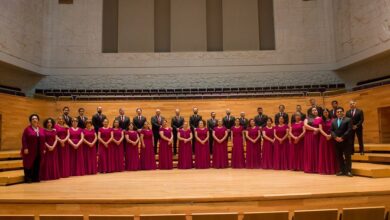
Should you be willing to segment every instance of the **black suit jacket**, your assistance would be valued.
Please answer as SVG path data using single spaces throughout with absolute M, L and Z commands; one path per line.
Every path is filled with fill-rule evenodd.
M 333 119 L 337 118 L 336 109 L 333 109 L 329 110 L 329 117 Z
M 254 117 L 255 124 L 260 127 L 262 127 L 266 126 L 267 120 L 268 120 L 268 116 L 263 114 L 262 115 L 258 115 Z
M 173 116 L 171 120 L 171 125 L 173 132 L 177 132 L 179 129 L 183 127 L 184 119 L 182 116 L 176 117 L 178 116 Z
M 249 120 L 246 118 L 239 117 L 241 118 L 239 118 L 240 122 L 240 124 L 245 130 L 248 126 Z
M 66 125 L 67 123 L 68 127 L 72 127 L 72 118 L 69 114 L 67 117 L 64 115 L 63 114 L 63 118 Z
M 199 121 L 203 120 L 202 119 L 202 116 L 200 115 L 191 115 L 189 120 L 190 126 L 192 131 L 194 131 L 194 129 L 198 127 L 199 123 Z
M 217 121 L 215 118 L 214 120 L 211 118 L 207 120 L 207 125 L 209 132 L 212 132 L 213 131 L 215 126 L 217 126 Z
M 295 123 L 296 122 L 295 119 L 295 114 L 292 114 L 291 119 L 291 124 Z M 303 122 L 306 118 L 306 114 L 305 114 L 301 112 L 301 119 Z
M 364 115 L 362 110 L 357 108 L 355 109 L 355 113 L 356 114 L 352 115 L 352 111 L 350 110 L 349 109 L 346 113 L 346 117 L 347 117 L 351 118 L 352 122 L 352 125 L 356 125 L 358 127 L 356 128 L 361 128 L 364 121 Z
M 77 116 L 78 122 L 78 126 L 79 128 L 83 128 L 83 129 L 87 126 L 85 124 L 88 119 L 87 117 L 83 116 L 83 119 L 81 116 Z
M 318 116 L 322 117 L 323 115 L 323 108 L 317 105 L 314 107 L 316 107 L 318 112 Z M 310 116 L 311 114 L 312 107 L 310 107 L 307 111 L 307 115 Z
M 230 128 L 234 125 L 235 121 L 235 117 L 231 115 L 230 116 L 229 120 L 228 121 L 228 116 L 226 116 L 222 119 L 223 123 L 223 125 L 228 129 L 232 129 Z
M 124 116 L 123 122 L 120 115 L 118 116 L 114 119 L 119 121 L 119 127 L 123 130 L 128 130 L 128 127 L 130 123 L 130 118 L 126 116 Z
M 145 117 L 141 115 L 141 120 L 139 120 L 139 116 L 136 116 L 133 118 L 134 130 L 142 129 L 144 125 L 144 124 L 147 120 L 146 117 Z
M 107 117 L 103 114 L 99 115 L 97 112 L 94 116 L 93 114 L 92 121 L 92 123 L 94 127 L 96 132 L 98 132 L 99 128 L 103 127 L 103 122 Z
M 339 127 L 338 124 L 338 118 L 334 119 L 331 125 L 331 136 L 334 138 L 338 137 L 342 137 L 344 139 L 343 143 L 349 143 L 350 139 L 350 135 L 352 128 L 352 126 L 351 119 L 347 117 L 344 117 Z
M 156 115 L 152 117 L 151 118 L 152 128 L 153 132 L 157 132 L 158 133 L 161 127 L 162 123 L 165 118 L 164 117 L 160 115 L 160 121 L 159 123 L 158 119 Z
M 276 126 L 277 125 L 279 124 L 279 117 L 281 116 L 281 112 L 277 112 L 279 113 L 275 114 L 275 118 L 274 122 Z M 286 124 L 290 123 L 289 122 L 289 118 L 288 114 L 284 112 L 283 115 L 285 125 Z

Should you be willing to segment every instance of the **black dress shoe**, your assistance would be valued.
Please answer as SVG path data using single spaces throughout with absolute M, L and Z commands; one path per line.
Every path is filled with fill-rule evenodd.
M 351 172 L 347 172 L 346 176 L 351 177 L 353 177 L 353 174 Z
M 343 176 L 345 174 L 343 172 L 339 172 L 335 175 L 338 176 Z

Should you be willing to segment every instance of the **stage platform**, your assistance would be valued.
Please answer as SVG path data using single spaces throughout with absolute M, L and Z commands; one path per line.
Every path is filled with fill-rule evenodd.
M 390 178 L 381 178 L 377 179 L 360 177 L 338 177 L 334 175 L 307 174 L 302 172 L 265 170 L 230 169 L 182 170 L 166 170 L 126 172 L 76 177 L 30 184 L 22 184 L 0 187 L 0 214 L 81 214 L 85 215 L 96 214 L 129 214 L 137 216 L 144 214 L 164 214 L 168 213 L 181 214 L 189 214 L 199 212 L 237 212 L 241 213 L 255 211 L 290 211 L 306 209 L 333 208 L 340 209 L 350 207 L 373 206 L 384 206 L 390 209 Z

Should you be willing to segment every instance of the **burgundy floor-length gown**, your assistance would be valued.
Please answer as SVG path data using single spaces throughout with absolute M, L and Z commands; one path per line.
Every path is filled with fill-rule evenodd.
M 113 168 L 112 172 L 120 172 L 124 171 L 124 143 L 123 141 L 118 145 L 112 141 L 111 144 L 109 151 L 111 148 L 112 156 L 112 160 L 109 160 L 110 163 Z M 112 129 L 113 133 L 113 137 L 116 141 L 120 140 L 123 132 L 121 128 L 117 128 L 119 129 Z
M 99 142 L 98 147 L 98 171 L 101 173 L 107 173 L 112 172 L 112 168 L 110 162 L 112 159 L 111 151 L 109 151 L 110 146 L 110 142 L 107 147 L 103 144 L 104 143 Z M 101 127 L 103 128 L 99 128 L 100 136 L 101 139 L 106 142 L 111 138 L 112 130 L 111 128 L 107 128 Z
M 51 151 L 50 152 L 48 147 L 47 149 L 46 144 L 45 145 L 45 152 L 43 159 L 43 164 L 42 164 L 40 172 L 41 180 L 50 180 L 59 179 L 60 175 L 57 147 L 56 147 Z M 46 143 L 51 146 L 53 145 L 57 137 L 57 133 L 55 129 L 51 130 L 46 130 L 45 128 L 44 132 L 45 138 L 45 142 Z
M 192 154 L 192 146 L 191 141 L 184 143 L 185 142 L 180 140 L 179 142 L 178 161 L 178 169 L 190 169 L 193 167 Z M 188 139 L 189 138 L 191 134 L 191 130 L 189 129 L 185 130 L 183 129 L 179 129 L 180 137 L 186 139 Z
M 320 134 L 319 152 L 318 169 L 318 173 L 323 174 L 334 174 L 337 172 L 335 151 L 334 140 L 331 138 L 329 141 L 324 135 Z M 328 120 L 323 122 L 322 127 L 324 132 L 329 135 L 332 122 L 332 120 Z
M 131 143 L 126 142 L 125 149 L 125 170 L 132 171 L 138 170 L 140 169 L 139 150 L 139 141 L 136 145 L 132 145 Z M 130 131 L 126 131 L 125 135 L 128 135 L 130 140 L 132 141 L 136 141 L 138 137 L 138 132 L 136 131 L 132 131 L 128 130 Z
M 96 174 L 97 172 L 97 158 L 96 145 L 93 145 L 92 147 L 85 143 L 83 144 L 84 158 L 85 170 L 85 174 L 88 175 Z M 84 139 L 90 143 L 95 139 L 96 134 L 94 129 L 89 130 L 87 129 L 83 129 Z
M 209 143 L 208 138 L 204 145 L 203 144 L 196 140 L 195 145 L 195 168 L 200 169 L 205 169 L 210 168 L 210 156 Z M 195 131 L 196 132 L 199 139 L 203 141 L 206 140 L 208 131 L 208 129 L 206 128 L 200 129 L 202 128 L 196 128 Z
M 265 169 L 273 169 L 274 165 L 273 163 L 274 159 L 273 160 L 274 143 L 264 138 L 263 138 L 262 157 L 262 168 Z M 273 127 L 270 128 L 266 126 L 262 128 L 268 138 L 273 139 L 274 139 L 274 133 L 275 127 L 271 126 Z
M 304 165 L 304 137 L 303 137 L 295 144 L 293 139 L 291 139 L 290 148 L 290 170 L 303 171 Z M 296 137 L 300 136 L 301 135 L 303 131 L 304 124 L 302 121 L 297 123 L 293 123 L 291 126 L 291 133 Z
M 304 142 L 304 172 L 309 173 L 317 173 L 318 171 L 319 147 L 319 138 L 320 134 L 319 132 L 315 134 L 312 130 L 306 129 L 305 137 Z M 309 120 L 309 125 L 313 127 L 318 128 L 319 126 L 323 121 L 321 117 L 317 117 L 317 118 Z
M 58 156 L 60 175 L 60 177 L 63 178 L 69 177 L 71 175 L 70 166 L 70 147 L 68 141 L 65 142 L 64 146 L 61 146 L 61 144 L 58 140 L 57 146 Z M 70 129 L 57 124 L 56 123 L 55 128 L 57 132 L 57 136 L 61 139 L 64 139 L 68 134 L 68 129 Z
M 45 143 L 44 129 L 38 127 L 36 132 L 31 125 L 24 129 L 22 137 L 22 143 L 21 154 L 23 161 L 23 165 L 25 177 L 26 182 L 40 182 L 40 168 L 42 164 L 43 160 L 42 160 L 44 153 L 45 148 L 44 141 Z M 28 154 L 24 154 L 24 149 L 28 149 Z
M 70 146 L 71 175 L 74 176 L 78 176 L 85 175 L 84 161 L 83 152 L 83 144 L 82 144 L 76 149 L 72 146 Z M 78 144 L 81 140 L 82 129 L 80 128 L 75 129 L 71 128 L 69 130 L 70 137 L 69 135 L 70 141 L 71 139 L 74 144 Z
M 280 140 L 275 140 L 274 145 L 274 169 L 279 170 L 288 170 L 289 168 L 289 141 L 287 137 L 284 141 L 280 142 L 278 141 Z M 284 124 L 285 125 L 279 126 L 275 126 L 275 131 L 276 135 L 280 138 L 284 137 L 287 134 L 288 126 Z
M 261 168 L 261 138 L 259 138 L 257 142 L 253 143 L 253 142 L 247 139 L 246 142 L 246 168 L 252 169 Z M 252 128 L 249 127 L 247 128 L 248 136 L 253 139 L 257 138 L 258 136 L 258 132 L 262 130 L 258 127 L 256 126 Z
M 153 143 L 153 134 L 152 130 L 148 129 L 150 130 L 143 129 L 140 133 L 144 135 L 143 141 L 144 140 L 145 147 L 141 147 L 141 153 L 140 157 L 141 163 L 141 169 L 144 170 L 155 170 L 156 168 L 156 163 L 154 150 Z
M 168 143 L 168 141 L 164 140 L 161 137 L 159 140 L 159 169 L 165 169 L 163 170 L 172 169 L 173 167 L 173 158 L 172 160 L 173 152 L 173 145 Z M 172 129 L 170 128 L 160 128 L 160 132 L 162 131 L 165 137 L 167 137 L 169 140 L 172 136 Z
M 231 164 L 232 168 L 245 168 L 245 164 L 244 145 L 244 139 L 243 132 L 244 128 L 241 126 L 237 127 L 233 126 L 231 128 L 231 133 L 233 137 L 232 155 Z
M 213 147 L 212 164 L 214 168 L 227 168 L 228 166 L 228 152 L 227 148 L 228 138 L 227 138 L 221 143 L 219 143 L 215 140 L 214 139 Z M 218 139 L 222 139 L 225 135 L 225 133 L 227 130 L 226 128 L 222 126 L 223 127 L 215 127 L 214 129 L 215 135 Z

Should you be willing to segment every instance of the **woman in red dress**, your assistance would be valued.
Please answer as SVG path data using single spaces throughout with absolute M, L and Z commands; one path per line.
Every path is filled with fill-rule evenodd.
M 311 114 L 306 120 L 305 118 L 304 124 L 306 131 L 304 141 L 304 172 L 309 173 L 316 173 L 318 172 L 319 146 L 319 125 L 323 123 L 323 122 L 322 118 L 318 115 L 317 107 L 313 107 L 311 110 Z
M 250 118 L 249 123 L 249 125 L 245 134 L 246 144 L 246 168 L 253 169 L 257 168 L 261 168 L 261 128 L 257 127 L 254 120 Z
M 104 119 L 103 122 L 103 127 L 99 128 L 98 133 L 98 142 L 99 140 L 98 147 L 98 157 L 99 155 L 98 162 L 98 171 L 101 173 L 107 173 L 112 172 L 112 168 L 110 163 L 111 157 L 111 151 L 109 150 L 113 137 L 112 128 L 109 127 L 109 123 L 108 119 Z
M 227 129 L 223 126 L 223 124 L 222 120 L 217 120 L 217 126 L 214 128 L 213 133 L 213 141 L 214 139 L 213 150 L 212 163 L 214 168 L 227 168 L 228 166 L 228 158 L 227 141 L 228 133 Z
M 192 142 L 193 138 L 191 130 L 189 129 L 188 122 L 184 120 L 183 124 L 183 128 L 179 130 L 178 134 L 179 146 L 178 151 L 179 149 L 178 160 L 178 169 L 190 169 L 193 167 L 192 154 Z
M 54 127 L 55 121 L 51 118 L 49 118 L 45 120 L 43 124 L 45 129 L 44 128 L 45 144 L 45 153 L 43 159 L 43 164 L 42 164 L 40 172 L 41 180 L 50 180 L 59 179 L 60 177 L 60 173 L 58 161 L 58 154 L 56 144 L 57 146 L 57 133 Z
M 87 175 L 96 174 L 97 172 L 97 155 L 96 148 L 97 136 L 95 131 L 92 125 L 92 121 L 88 119 L 85 123 L 86 127 L 83 131 L 84 139 L 83 149 L 84 153 L 85 173 Z
M 279 170 L 288 170 L 289 168 L 289 141 L 288 139 L 289 129 L 288 125 L 285 124 L 284 119 L 281 115 L 278 119 L 278 124 L 279 125 L 275 126 L 274 136 L 275 134 L 274 151 L 274 169 Z
M 85 167 L 83 153 L 83 136 L 82 129 L 78 127 L 78 119 L 73 117 L 72 122 L 72 126 L 69 130 L 69 136 L 71 167 L 71 175 L 74 176 L 78 176 L 85 175 Z
M 240 125 L 240 119 L 236 117 L 235 121 L 235 125 L 231 127 L 231 132 L 232 150 L 232 155 L 231 164 L 232 168 L 245 168 L 245 162 L 244 147 L 245 137 L 244 139 L 245 134 L 243 126 Z
M 128 129 L 129 130 L 125 132 L 126 143 L 125 148 L 125 170 L 131 171 L 135 171 L 139 169 L 140 168 L 139 151 L 139 145 L 140 139 L 137 131 L 134 130 L 134 124 L 130 122 Z
M 201 120 L 200 122 L 199 120 L 198 128 L 196 128 L 194 133 L 195 135 L 195 168 L 199 169 L 203 169 L 210 168 L 210 159 L 209 138 L 209 133 L 207 128 L 205 128 L 205 124 L 203 120 Z
M 323 114 L 323 123 L 319 125 L 319 130 L 321 134 L 320 137 L 319 150 L 318 173 L 323 174 L 334 174 L 337 172 L 336 165 L 336 161 L 334 141 L 331 136 L 330 131 L 332 123 L 332 119 L 330 116 L 329 110 L 328 109 L 324 109 Z
M 304 125 L 303 121 L 301 119 L 301 114 L 302 113 L 298 112 L 294 115 L 295 119 L 295 122 L 290 125 L 290 161 L 290 170 L 302 171 L 303 170 L 304 162 L 303 164 L 304 158 L 304 136 L 306 131 Z
M 262 130 L 263 138 L 262 157 L 262 168 L 265 169 L 272 169 L 274 166 L 273 161 L 273 156 L 275 137 L 275 127 L 271 124 L 273 124 L 273 122 L 272 118 L 268 117 L 266 124 L 266 125 Z
M 63 118 L 63 116 L 59 116 L 57 120 L 57 125 L 56 123 L 55 128 L 57 132 L 57 143 L 58 159 L 59 163 L 60 177 L 63 178 L 69 177 L 71 173 L 70 166 L 70 149 L 68 139 L 69 141 L 69 129 L 65 122 Z
M 159 142 L 159 169 L 165 169 L 163 170 L 172 169 L 173 167 L 173 162 L 172 158 L 173 152 L 173 139 L 172 128 L 169 128 L 168 125 L 167 120 L 163 119 L 161 129 L 160 127 L 159 133 L 160 137 Z
M 151 130 L 148 122 L 146 121 L 143 126 L 143 128 L 140 133 L 141 147 L 141 153 L 140 157 L 141 163 L 141 169 L 144 170 L 155 170 L 156 168 L 156 163 L 153 144 L 154 140 L 153 131 Z
M 124 138 L 124 134 L 123 130 L 119 127 L 119 120 L 115 120 L 114 119 L 112 133 L 113 131 L 113 139 L 111 143 L 111 147 L 109 150 L 111 149 L 111 165 L 113 168 L 113 172 L 120 172 L 124 171 L 124 141 L 123 143 Z

